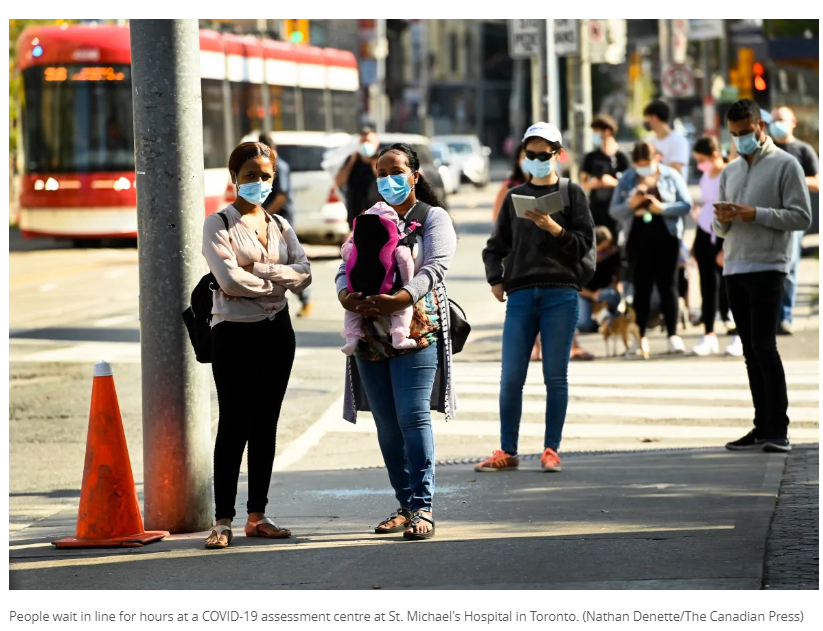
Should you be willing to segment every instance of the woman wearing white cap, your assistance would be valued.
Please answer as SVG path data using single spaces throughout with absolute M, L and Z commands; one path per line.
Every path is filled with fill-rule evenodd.
M 531 350 L 537 336 L 541 334 L 544 380 L 547 392 L 544 450 L 541 460 L 543 471 L 561 471 L 561 462 L 558 454 L 568 401 L 568 363 L 578 315 L 578 292 L 586 279 L 583 259 L 593 249 L 594 227 L 586 196 L 582 188 L 557 175 L 557 161 L 562 149 L 562 133 L 553 125 L 541 122 L 533 125 L 526 131 L 523 141 L 525 151 L 524 170 L 532 176 L 530 181 L 509 191 L 502 205 L 494 230 L 483 253 L 487 278 L 496 299 L 502 302 L 508 300 L 503 336 L 502 371 L 500 396 L 501 448 L 475 468 L 482 473 L 516 469 L 519 465 L 518 448 L 519 428 L 522 410 L 522 393 L 527 374 Z M 549 215 L 536 210 L 526 212 L 524 218 L 518 217 L 512 199 L 512 194 L 540 198 L 552 193 L 560 193 L 563 204 L 563 210 Z

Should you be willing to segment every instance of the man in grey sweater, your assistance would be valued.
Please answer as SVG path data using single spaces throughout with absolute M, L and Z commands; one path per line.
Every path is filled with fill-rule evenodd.
M 726 445 L 731 450 L 789 451 L 786 380 L 776 341 L 776 331 L 780 315 L 783 284 L 791 265 L 793 232 L 807 229 L 811 222 L 810 199 L 802 168 L 794 157 L 775 146 L 766 133 L 759 106 L 752 100 L 745 99 L 735 102 L 727 113 L 728 127 L 740 157 L 732 161 L 721 175 L 719 200 L 724 200 L 716 205 L 714 232 L 724 239 L 724 273 L 730 305 L 742 344 L 755 411 L 754 429 L 743 437 Z

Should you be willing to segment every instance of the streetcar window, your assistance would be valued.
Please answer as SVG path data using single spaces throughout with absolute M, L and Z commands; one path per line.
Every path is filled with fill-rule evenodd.
M 352 133 L 358 132 L 357 101 L 357 92 L 332 90 L 331 92 L 332 110 L 332 127 L 336 130 Z
M 270 106 L 272 126 L 273 131 L 292 131 L 297 130 L 297 111 L 295 89 L 294 87 L 271 85 L 269 86 L 270 96 Z
M 105 70 L 117 79 L 105 80 L 84 71 L 84 66 L 68 65 L 64 69 L 71 80 L 62 81 L 46 78 L 43 67 L 37 66 L 23 70 L 25 104 L 23 110 L 23 127 L 25 154 L 24 172 L 83 173 L 98 171 L 134 171 L 134 140 L 130 65 L 116 65 Z
M 302 106 L 304 117 L 304 131 L 327 131 L 325 95 L 325 90 L 319 89 L 302 88 Z
M 234 123 L 234 131 L 237 141 L 252 132 L 260 132 L 263 128 L 262 86 L 258 84 L 231 82 L 230 87 L 232 98 L 232 116 Z
M 214 79 L 202 79 L 201 84 L 203 117 L 204 163 L 206 169 L 226 167 L 229 154 L 226 143 L 223 97 L 223 81 Z

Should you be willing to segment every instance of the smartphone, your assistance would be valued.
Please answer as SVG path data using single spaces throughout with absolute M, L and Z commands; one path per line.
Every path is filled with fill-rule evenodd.
M 720 202 L 716 203 L 711 204 L 717 209 L 725 209 L 730 207 L 729 203 L 725 202 Z

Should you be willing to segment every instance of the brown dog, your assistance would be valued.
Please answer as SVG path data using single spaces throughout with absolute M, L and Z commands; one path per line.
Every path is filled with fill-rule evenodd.
M 623 313 L 611 314 L 607 302 L 600 302 L 594 305 L 593 317 L 599 324 L 599 331 L 603 336 L 606 345 L 607 357 L 617 356 L 617 337 L 622 338 L 625 349 L 624 356 L 628 353 L 630 335 L 639 343 L 641 338 L 639 327 L 636 322 L 636 315 L 634 309 L 629 305 Z M 609 338 L 615 338 L 613 345 L 614 353 L 610 352 Z M 649 359 L 648 354 L 641 350 L 644 359 Z

